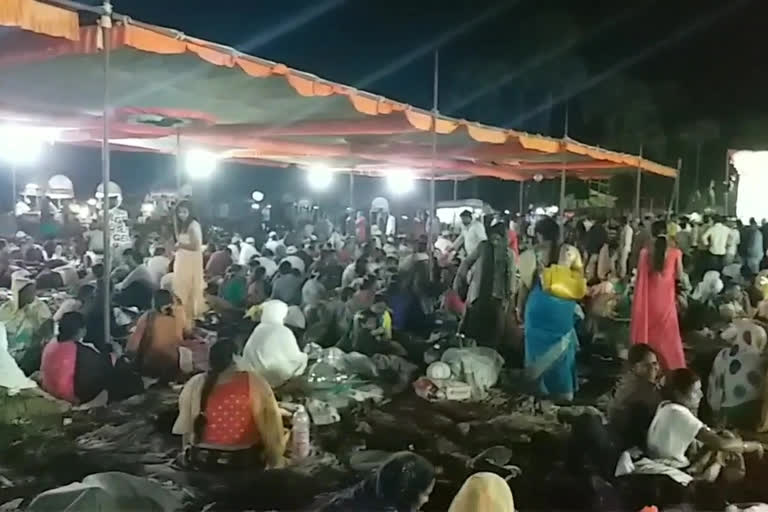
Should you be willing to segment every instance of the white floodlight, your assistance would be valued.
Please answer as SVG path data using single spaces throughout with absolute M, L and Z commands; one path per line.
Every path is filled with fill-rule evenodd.
M 35 164 L 40 158 L 44 150 L 46 144 L 52 143 L 56 139 L 58 132 L 54 129 L 49 129 L 24 125 L 2 124 L 0 128 L 0 158 L 13 165 L 27 166 Z
M 264 198 L 264 194 L 260 191 L 254 191 L 251 196 L 253 201 L 258 202 L 262 201 Z
M 731 160 L 738 174 L 738 183 L 736 205 L 736 211 L 737 217 L 746 223 L 750 218 L 754 218 L 759 222 L 766 217 L 764 193 L 768 184 L 768 151 L 753 151 L 744 150 L 733 153 Z
M 91 206 L 96 206 L 98 202 L 97 199 L 93 198 L 89 198 L 91 199 L 88 199 L 87 204 Z
M 415 179 L 412 172 L 407 169 L 391 169 L 386 175 L 387 185 L 391 192 L 396 195 L 404 195 L 413 191 L 415 187 Z
M 315 190 L 326 190 L 331 184 L 333 180 L 333 171 L 327 166 L 323 164 L 314 164 L 307 169 L 307 179 L 310 187 Z
M 215 170 L 218 164 L 220 158 L 218 154 L 202 149 L 193 149 L 186 152 L 184 163 L 187 174 L 193 179 L 204 179 L 210 177 Z
M 260 207 L 261 206 L 257 203 L 252 203 L 251 205 L 251 209 L 256 210 L 258 210 Z

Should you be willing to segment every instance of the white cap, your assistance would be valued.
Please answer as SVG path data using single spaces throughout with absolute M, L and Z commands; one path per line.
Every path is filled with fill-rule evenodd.
M 248 237 L 245 239 L 245 243 L 252 245 L 256 244 L 255 243 L 255 238 L 253 237 Z

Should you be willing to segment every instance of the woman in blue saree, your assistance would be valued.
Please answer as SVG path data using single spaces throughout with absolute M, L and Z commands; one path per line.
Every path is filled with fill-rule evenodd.
M 541 271 L 552 264 L 560 264 L 575 270 L 583 271 L 582 261 L 577 248 L 566 244 L 559 244 L 559 227 L 553 219 L 545 217 L 536 224 L 535 231 L 537 242 L 535 246 L 521 255 L 519 265 L 521 282 L 518 297 L 518 319 L 524 319 L 525 357 L 526 376 L 535 383 L 538 391 L 541 395 L 557 401 L 571 401 L 578 386 L 575 362 L 578 345 L 575 324 L 582 312 L 576 301 L 560 298 L 543 291 L 540 280 Z

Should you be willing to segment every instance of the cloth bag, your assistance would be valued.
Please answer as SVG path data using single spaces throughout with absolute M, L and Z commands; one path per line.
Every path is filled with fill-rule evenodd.
M 544 291 L 556 297 L 569 300 L 580 300 L 587 294 L 587 281 L 581 272 L 572 269 L 563 265 L 554 264 L 544 268 L 541 272 L 541 284 Z

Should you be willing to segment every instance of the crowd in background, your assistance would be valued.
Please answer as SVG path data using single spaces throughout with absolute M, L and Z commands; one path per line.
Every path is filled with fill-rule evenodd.
M 103 234 L 98 224 L 67 241 L 50 237 L 41 243 L 21 232 L 11 241 L 0 240 L 0 285 L 11 289 L 11 297 L 0 308 L 9 353 L 26 376 L 35 375 L 43 390 L 61 400 L 82 405 L 101 396 L 110 402 L 143 392 L 148 378 L 161 383 L 184 382 L 173 432 L 182 436 L 186 463 L 193 467 L 205 466 L 218 457 L 233 465 L 281 466 L 289 440 L 283 428 L 287 414 L 278 404 L 274 392 L 306 371 L 308 344 L 369 355 L 388 354 L 423 363 L 424 340 L 437 330 L 452 330 L 500 353 L 511 367 L 518 358 L 528 393 L 561 404 L 572 402 L 579 392 L 578 355 L 586 340 L 604 338 L 628 364 L 611 402 L 607 425 L 590 416 L 574 420 L 573 464 L 591 464 L 609 479 L 619 463 L 627 473 L 664 474 L 685 486 L 693 479 L 716 480 L 725 469 L 743 464 L 742 452 L 762 452 L 762 445 L 706 426 L 696 415 L 702 398 L 729 425 L 766 430 L 764 349 L 768 316 L 766 256 L 768 228 L 752 219 L 745 225 L 716 216 L 651 216 L 635 219 L 577 215 L 563 222 L 547 216 L 477 215 L 469 210 L 461 212 L 459 225 L 440 227 L 425 214 L 409 233 L 397 233 L 391 214 L 369 218 L 361 212 L 336 226 L 323 215 L 287 227 L 261 224 L 242 234 L 202 228 L 189 203 L 178 203 L 167 230 L 139 234 L 120 246 L 111 275 L 104 275 Z M 401 468 L 389 474 L 385 464 L 373 479 L 330 499 L 319 510 L 359 510 L 343 503 L 381 501 L 384 510 L 416 510 L 426 499 L 435 479 L 427 462 L 408 454 L 388 462 Z M 729 345 L 718 355 L 704 384 L 688 366 L 682 332 L 718 324 Z M 502 508 L 482 510 L 513 510 L 507 485 L 481 473 L 468 480 L 450 510 L 473 510 L 467 502 L 486 498 Z M 63 288 L 74 292 L 52 311 L 37 291 Z M 220 323 L 219 340 L 208 348 L 205 341 L 211 322 Z M 245 328 L 247 337 L 221 335 L 229 326 Z M 626 343 L 604 329 L 624 325 Z M 688 455 L 696 440 L 705 446 L 695 461 Z M 408 481 L 397 480 L 402 467 L 413 468 Z M 112 339 L 103 337 L 106 317 L 112 325 Z M 111 307 L 103 310 L 108 281 Z

